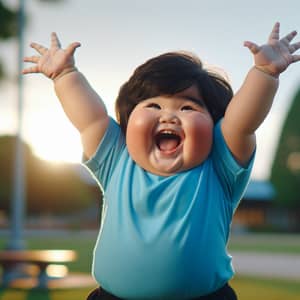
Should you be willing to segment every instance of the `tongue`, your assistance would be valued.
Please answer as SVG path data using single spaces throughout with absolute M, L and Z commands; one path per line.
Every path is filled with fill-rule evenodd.
M 176 148 L 178 144 L 178 141 L 175 139 L 161 139 L 159 142 L 159 146 L 160 150 L 164 151 L 168 151 L 172 150 Z

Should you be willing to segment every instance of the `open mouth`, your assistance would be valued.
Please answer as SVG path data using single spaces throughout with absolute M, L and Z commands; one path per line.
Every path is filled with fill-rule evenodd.
M 182 138 L 181 137 L 179 134 L 171 130 L 161 130 L 155 137 L 155 142 L 160 151 L 166 152 L 170 153 L 175 151 L 181 143 Z

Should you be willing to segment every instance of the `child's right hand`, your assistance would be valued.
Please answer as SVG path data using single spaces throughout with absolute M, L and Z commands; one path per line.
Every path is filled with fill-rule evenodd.
M 25 68 L 22 72 L 23 74 L 36 73 L 41 73 L 53 80 L 55 80 L 70 72 L 72 72 L 76 70 L 75 66 L 74 55 L 75 50 L 80 46 L 80 43 L 76 42 L 70 44 L 66 49 L 62 49 L 58 38 L 56 33 L 51 33 L 51 44 L 49 49 L 39 44 L 35 43 L 31 43 L 31 47 L 37 51 L 41 55 L 36 55 L 24 58 L 24 62 L 30 62 L 35 64 L 33 67 Z

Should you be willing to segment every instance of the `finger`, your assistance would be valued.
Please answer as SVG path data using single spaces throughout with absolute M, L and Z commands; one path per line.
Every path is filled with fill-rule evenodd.
M 244 44 L 245 48 L 246 47 L 254 54 L 258 53 L 260 51 L 260 47 L 258 45 L 254 43 L 249 41 L 245 41 Z
M 78 42 L 73 42 L 75 43 L 71 43 L 66 49 L 67 54 L 72 55 L 73 55 L 76 49 L 82 45 Z
M 269 42 L 271 42 L 273 40 L 279 40 L 280 24 L 279 22 L 276 22 L 274 25 L 272 30 L 269 36 Z
M 281 41 L 286 45 L 290 45 L 289 44 L 292 40 L 297 34 L 297 31 L 293 31 L 287 35 L 280 40 Z
M 294 63 L 300 61 L 300 55 L 293 55 L 292 58 L 292 63 Z
M 300 48 L 300 42 L 299 42 L 289 45 L 289 48 L 288 46 L 290 53 L 294 53 L 296 51 Z
M 36 66 L 32 66 L 34 67 L 30 67 L 23 70 L 22 73 L 23 74 L 35 73 L 39 73 L 38 67 Z
M 39 61 L 40 57 L 41 56 L 32 56 L 28 57 L 24 57 L 23 60 L 25 62 L 37 63 Z
M 30 46 L 38 52 L 38 53 L 42 55 L 46 53 L 48 50 L 47 48 L 39 44 L 35 43 L 31 43 Z
M 56 33 L 54 32 L 52 32 L 51 35 L 51 47 L 56 48 L 61 48 L 61 44 Z

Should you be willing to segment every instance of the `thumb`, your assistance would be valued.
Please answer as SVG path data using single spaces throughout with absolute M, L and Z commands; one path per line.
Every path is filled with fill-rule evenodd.
M 72 57 L 74 54 L 76 49 L 82 45 L 78 42 L 73 42 L 75 43 L 71 43 L 66 49 L 67 54 L 71 55 Z
M 260 47 L 256 44 L 252 42 L 248 41 L 245 41 L 244 44 L 244 46 L 248 48 L 252 53 L 253 54 L 255 54 L 259 52 L 260 51 Z

